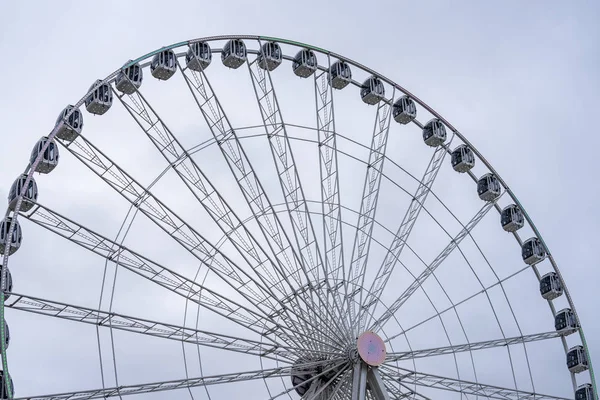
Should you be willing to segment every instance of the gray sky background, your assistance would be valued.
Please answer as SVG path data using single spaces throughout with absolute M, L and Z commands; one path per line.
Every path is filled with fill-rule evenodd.
M 599 212 L 597 208 L 599 170 L 595 153 L 600 142 L 593 125 L 599 100 L 600 3 L 592 1 L 420 2 L 392 1 L 307 1 L 295 3 L 278 1 L 234 2 L 168 1 L 90 3 L 71 1 L 35 2 L 7 1 L 0 3 L 0 73 L 1 77 L 0 116 L 4 151 L 0 171 L 0 197 L 5 198 L 15 177 L 23 170 L 36 139 L 50 131 L 58 113 L 66 104 L 77 102 L 95 79 L 104 77 L 129 60 L 165 45 L 198 37 L 226 34 L 258 34 L 286 38 L 319 46 L 351 58 L 395 80 L 440 112 L 480 150 L 515 192 L 538 227 L 558 263 L 584 326 L 592 358 L 600 361 L 600 324 L 597 320 L 597 288 L 600 277 L 597 258 Z M 44 317 L 7 313 L 13 337 L 8 357 L 18 395 L 92 388 L 99 386 L 96 330 Z M 103 266 L 100 260 L 24 221 L 24 246 L 10 261 L 17 291 L 96 307 Z M 37 176 L 41 202 L 113 237 L 128 207 L 64 150 L 60 166 L 51 176 Z M 164 168 L 164 161 L 130 121 L 122 123 L 126 113 L 116 104 L 105 117 L 94 117 L 86 112 L 84 134 L 146 184 Z M 181 378 L 181 345 L 116 333 L 119 373 L 125 383 Z M 123 273 L 119 277 L 118 311 L 181 324 L 185 303 Z M 180 76 L 158 84 L 146 69 L 147 92 L 188 146 L 195 143 L 198 121 L 186 117 L 194 105 L 187 99 L 178 108 L 170 104 L 189 94 Z M 524 310 L 516 312 L 528 333 L 552 330 L 553 319 L 532 282 L 533 274 L 529 270 L 506 291 Z M 257 122 L 257 108 L 242 101 L 251 89 L 245 68 L 231 73 L 223 68 L 218 55 L 213 56 L 215 84 L 241 120 Z M 538 390 L 570 395 L 564 359 L 557 341 L 551 354 L 533 346 L 530 355 Z M 495 216 L 478 227 L 484 249 L 504 276 L 522 267 L 517 246 L 502 233 Z M 163 240 L 159 249 L 146 239 L 162 235 L 152 224 L 139 218 L 130 234 L 132 248 L 143 248 L 158 260 L 194 275 L 182 266 L 198 262 L 174 244 Z M 481 206 L 465 179 L 458 179 L 446 160 L 434 189 L 465 222 Z M 355 93 L 355 101 L 340 99 L 338 129 L 368 145 L 372 120 Z M 275 75 L 282 88 L 281 103 L 287 106 L 292 120 L 314 119 L 306 105 L 292 112 L 296 99 L 313 89 L 308 81 L 302 89 L 286 63 Z M 388 144 L 420 177 L 429 158 L 417 132 L 413 128 L 413 140 L 396 135 Z M 193 223 L 201 227 L 206 218 L 190 209 L 190 196 L 172 173 L 156 190 Z M 424 218 L 413 238 L 415 249 L 433 258 L 448 241 L 438 232 L 434 244 L 427 243 L 430 220 Z M 206 154 L 202 160 L 231 197 L 236 193 L 227 184 L 220 155 Z M 463 315 L 471 327 L 471 340 L 486 339 L 486 316 L 465 310 Z M 382 201 L 382 215 L 394 215 L 396 207 L 407 206 L 391 189 Z M 206 352 L 210 373 L 228 371 L 228 359 Z M 448 344 L 431 332 L 413 337 L 417 346 L 432 347 Z M 493 353 L 478 361 L 481 379 L 493 375 L 496 359 Z M 348 202 L 355 207 L 362 187 L 346 179 Z M 234 394 L 236 389 L 211 389 L 212 398 Z M 445 280 L 451 288 L 462 281 L 459 272 Z M 453 223 L 438 205 L 430 205 L 447 224 Z M 238 367 L 258 368 L 252 360 L 240 359 Z M 214 327 L 227 331 L 225 323 L 206 316 Z M 258 159 L 267 146 L 248 150 Z M 475 247 L 465 244 L 465 254 L 476 257 Z M 459 270 L 465 267 L 458 258 L 448 261 Z M 271 164 L 258 162 L 256 167 L 268 171 Z M 414 314 L 399 316 L 408 325 Z M 264 391 L 262 383 L 246 390 Z M 101 338 L 106 353 L 109 336 Z M 206 398 L 205 392 L 195 391 L 196 398 Z M 199 366 L 193 365 L 189 374 L 199 373 Z M 355 121 L 354 109 L 364 111 Z M 309 166 L 311 155 L 300 160 Z M 440 363 L 440 374 L 449 365 Z M 140 150 L 134 159 L 130 149 Z M 570 336 L 569 346 L 579 339 Z M 524 365 L 520 354 L 515 362 Z

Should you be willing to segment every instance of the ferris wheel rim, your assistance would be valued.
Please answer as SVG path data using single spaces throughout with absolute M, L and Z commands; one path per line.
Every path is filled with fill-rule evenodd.
M 148 59 L 156 54 L 166 50 L 171 50 L 200 42 L 209 42 L 235 39 L 261 41 L 273 41 L 293 46 L 299 48 L 305 48 L 325 54 L 345 62 L 384 81 L 394 88 L 408 96 L 451 129 L 453 133 L 466 145 L 470 148 L 491 173 L 497 178 L 509 196 L 521 210 L 535 235 L 542 243 L 554 271 L 562 282 L 565 295 L 570 307 L 579 322 L 575 305 L 571 297 L 567 286 L 561 274 L 556 261 L 552 255 L 541 234 L 528 214 L 514 193 L 485 157 L 478 151 L 476 147 L 444 118 L 426 103 L 395 82 L 358 62 L 328 50 L 303 43 L 275 37 L 252 35 L 221 35 L 198 38 L 172 44 L 155 50 L 127 63 L 109 75 L 103 80 L 98 82 L 98 85 L 112 82 L 124 68 Z M 24 173 L 27 177 L 22 190 L 18 195 L 15 209 L 19 210 L 30 179 L 31 180 L 37 166 L 41 161 L 43 153 L 62 126 L 72 113 L 83 105 L 87 97 L 95 89 L 94 85 L 73 107 L 69 113 L 55 125 L 48 137 L 48 141 L 38 155 L 34 162 L 27 165 Z M 583 329 L 580 325 L 578 332 L 588 356 L 590 373 L 592 377 L 592 387 L 596 388 L 591 360 L 584 335 Z M 1 341 L 2 359 L 4 370 L 8 372 L 4 341 Z M 18 219 L 19 213 L 17 210 L 13 215 L 9 230 L 9 236 L 11 235 Z M 0 319 L 4 317 L 4 306 L 5 298 L 3 290 L 0 296 Z M 8 267 L 9 256 L 8 251 L 3 257 L 2 271 Z M 534 264 L 532 268 L 538 280 L 542 278 Z M 553 315 L 556 313 L 552 301 L 547 301 Z M 0 334 L 4 337 L 4 326 L 0 323 Z M 562 337 L 565 353 L 568 349 L 564 337 Z M 4 287 L 5 274 L 2 273 L 2 287 Z M 523 244 L 515 233 L 515 238 L 519 244 Z M 6 216 L 10 215 L 11 210 L 7 207 Z M 6 373 L 6 384 L 10 385 L 7 378 L 10 374 Z M 495 205 L 496 210 L 500 211 L 497 205 Z M 177 59 L 182 54 L 176 54 Z M 249 51 L 250 54 L 258 52 Z

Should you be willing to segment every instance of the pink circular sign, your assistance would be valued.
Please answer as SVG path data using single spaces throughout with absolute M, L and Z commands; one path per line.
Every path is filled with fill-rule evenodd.
M 362 360 L 370 366 L 379 366 L 384 362 L 386 355 L 385 345 L 383 341 L 376 333 L 368 331 L 363 333 L 358 339 L 357 344 L 358 352 Z

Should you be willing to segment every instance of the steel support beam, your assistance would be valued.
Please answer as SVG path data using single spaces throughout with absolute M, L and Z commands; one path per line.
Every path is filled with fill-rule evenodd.
M 363 360 L 359 360 L 354 364 L 353 375 L 352 389 L 351 396 L 351 400 L 366 400 L 368 365 L 361 361 Z

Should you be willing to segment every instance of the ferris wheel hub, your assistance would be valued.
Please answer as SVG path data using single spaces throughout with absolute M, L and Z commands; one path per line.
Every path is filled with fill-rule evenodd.
M 360 335 L 357 341 L 357 347 L 360 358 L 367 364 L 371 366 L 379 366 L 385 361 L 386 355 L 386 349 L 384 341 L 375 333 L 371 331 L 367 331 Z

